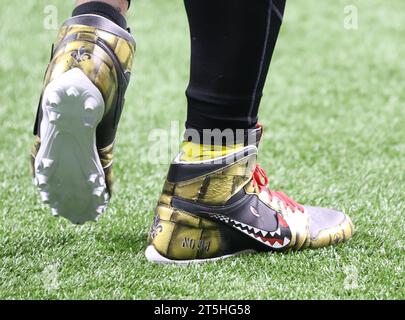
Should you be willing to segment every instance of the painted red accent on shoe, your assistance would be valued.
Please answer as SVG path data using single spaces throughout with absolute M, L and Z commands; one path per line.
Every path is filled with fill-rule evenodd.
M 277 215 L 279 224 L 283 227 L 288 228 L 289 226 L 288 224 L 281 215 L 281 214 L 278 213 Z
M 283 239 L 271 238 L 270 238 L 259 236 L 259 238 L 260 238 L 264 241 L 266 241 L 270 243 L 272 245 L 274 245 L 275 242 L 277 242 L 281 245 L 283 245 L 284 242 Z

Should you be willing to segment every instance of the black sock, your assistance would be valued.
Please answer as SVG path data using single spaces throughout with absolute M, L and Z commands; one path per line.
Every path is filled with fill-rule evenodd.
M 110 20 L 125 30 L 127 27 L 127 23 L 125 18 L 117 9 L 110 5 L 103 2 L 93 1 L 91 2 L 85 3 L 75 8 L 72 14 L 73 18 L 75 16 L 86 14 L 93 14 L 102 16 Z
M 257 114 L 267 73 L 280 28 L 286 0 L 206 0 L 202 1 L 184 0 L 189 21 L 191 37 L 191 69 L 190 82 L 187 90 L 188 106 L 187 127 L 198 129 L 225 129 L 252 128 L 257 124 Z

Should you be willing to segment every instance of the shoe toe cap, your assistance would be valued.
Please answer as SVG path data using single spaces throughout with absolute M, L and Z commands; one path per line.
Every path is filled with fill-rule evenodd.
M 354 231 L 354 226 L 349 216 L 342 212 L 325 208 L 305 206 L 305 210 L 310 218 L 309 230 L 311 239 L 310 247 L 316 248 L 339 243 L 344 241 L 351 237 Z

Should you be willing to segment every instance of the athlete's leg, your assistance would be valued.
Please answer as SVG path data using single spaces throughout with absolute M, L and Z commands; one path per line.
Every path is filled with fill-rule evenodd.
M 126 16 L 126 14 L 129 8 L 130 2 L 130 0 L 96 0 L 98 1 L 92 0 L 76 0 L 76 7 L 86 3 L 97 2 L 102 2 L 108 4 L 113 7 L 118 11 L 124 16 Z
M 251 128 L 256 125 L 258 109 L 266 77 L 277 39 L 285 7 L 285 0 L 206 0 L 202 1 L 184 0 L 189 20 L 191 39 L 191 65 L 190 82 L 187 90 L 188 104 L 187 126 L 200 129 L 211 128 Z
M 36 138 L 32 153 L 32 161 L 35 183 L 39 189 L 42 200 L 51 206 L 53 214 L 65 217 L 74 223 L 83 223 L 97 218 L 105 209 L 111 195 L 112 173 L 112 153 L 117 128 L 123 106 L 125 92 L 129 82 L 135 46 L 134 40 L 126 28 L 125 14 L 130 4 L 125 0 L 84 1 L 79 0 L 71 18 L 67 20 L 61 28 L 52 51 L 52 56 L 46 72 L 34 130 Z
M 353 230 L 350 218 L 341 212 L 325 209 L 303 206 L 290 199 L 284 193 L 268 190 L 266 173 L 256 163 L 259 142 L 262 134 L 262 128 L 257 125 L 257 113 L 268 69 L 278 34 L 285 5 L 285 0 L 185 0 L 191 30 L 191 68 L 190 83 L 187 90 L 188 104 L 187 125 L 190 129 L 181 151 L 171 165 L 157 208 L 149 239 L 150 244 L 145 253 L 149 260 L 162 263 L 185 263 L 205 261 L 226 257 L 243 252 L 296 249 L 311 247 L 316 248 L 343 241 L 351 237 Z M 242 139 L 235 141 L 206 139 L 203 129 L 228 129 L 231 133 L 243 129 Z M 196 136 L 195 131 L 204 137 Z
M 112 21 L 117 24 L 122 28 L 126 28 L 126 22 L 125 17 L 129 8 L 129 4 L 128 0 L 96 0 L 98 1 L 90 0 L 76 0 L 76 6 L 73 12 L 72 16 L 87 14 L 93 14 L 97 15 L 102 16 Z

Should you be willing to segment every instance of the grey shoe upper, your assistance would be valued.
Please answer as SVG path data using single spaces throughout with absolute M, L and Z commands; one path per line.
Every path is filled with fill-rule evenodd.
M 345 221 L 346 215 L 342 212 L 337 211 L 325 208 L 308 206 L 304 206 L 305 210 L 308 214 L 310 218 L 310 234 L 313 239 L 317 237 L 321 231 L 327 229 L 335 227 L 339 225 Z

